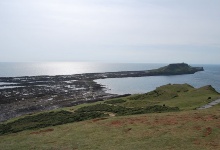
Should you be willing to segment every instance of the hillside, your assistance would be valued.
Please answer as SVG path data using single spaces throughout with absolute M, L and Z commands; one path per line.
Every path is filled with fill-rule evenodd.
M 220 104 L 214 107 L 206 110 L 197 110 L 195 109 L 220 97 L 220 95 L 210 86 L 201 87 L 197 89 L 187 84 L 176 84 L 172 85 L 170 84 L 159 87 L 153 91 L 145 94 L 132 95 L 127 97 L 112 99 L 106 101 L 89 104 L 84 104 L 48 112 L 44 112 L 13 119 L 6 122 L 0 126 L 1 135 L 0 138 L 0 149 L 4 150 L 11 149 L 42 149 L 135 149 L 199 149 L 216 149 L 220 148 L 218 141 L 220 137 L 220 120 Z M 2 131 L 9 131 L 4 133 Z
M 63 149 L 68 150 L 104 150 L 131 150 L 135 149 L 142 150 L 171 150 L 169 149 L 177 150 L 181 150 L 185 149 L 190 150 L 215 150 L 220 149 L 219 138 L 220 140 L 220 105 L 219 105 L 207 110 L 191 111 L 186 111 L 175 113 L 162 113 L 138 115 L 118 117 L 103 118 L 55 126 L 34 130 L 29 130 L 18 133 L 0 136 L 0 150 L 22 150 L 30 149 L 53 150 Z

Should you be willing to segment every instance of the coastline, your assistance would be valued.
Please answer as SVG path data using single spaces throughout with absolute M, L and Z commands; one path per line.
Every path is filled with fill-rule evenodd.
M 158 70 L 147 70 L 145 71 L 126 71 L 114 72 L 94 73 L 90 73 L 70 75 L 44 76 L 34 76 L 12 77 L 0 77 L 0 82 L 7 83 L 0 85 L 0 87 L 7 87 L 0 89 L 0 114 L 0 122 L 7 120 L 11 118 L 23 115 L 41 111 L 46 110 L 50 110 L 63 107 L 72 106 L 84 103 L 99 101 L 120 96 L 121 95 L 106 93 L 105 88 L 101 85 L 93 81 L 97 79 L 114 78 L 137 77 L 149 76 L 168 75 L 172 75 L 172 72 L 158 72 Z M 189 72 L 184 72 L 178 73 L 174 72 L 174 74 L 191 74 L 202 70 L 194 70 Z

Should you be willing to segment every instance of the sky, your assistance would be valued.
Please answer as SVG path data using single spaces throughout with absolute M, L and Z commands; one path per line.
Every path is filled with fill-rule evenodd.
M 117 62 L 130 63 L 170 63 L 183 62 L 197 64 L 220 64 L 220 0 L 0 0 L 0 62 L 26 62 L 67 61 Z

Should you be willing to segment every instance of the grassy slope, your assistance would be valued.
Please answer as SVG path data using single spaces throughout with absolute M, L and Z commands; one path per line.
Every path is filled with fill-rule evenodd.
M 166 85 L 159 87 L 155 90 L 151 92 L 144 94 L 133 95 L 129 97 L 123 98 L 128 101 L 119 105 L 122 105 L 128 107 L 139 107 L 155 105 L 161 105 L 165 104 L 167 106 L 174 107 L 178 107 L 182 110 L 191 110 L 202 106 L 213 100 L 217 99 L 219 97 L 219 93 L 216 92 L 211 86 L 207 86 L 196 89 L 187 84 L 176 84 L 172 85 Z M 212 97 L 209 100 L 208 97 Z
M 195 89 L 188 85 L 171 85 L 163 86 L 148 94 L 140 95 L 134 95 L 129 97 L 121 98 L 127 101 L 119 104 L 118 105 L 133 107 L 141 107 L 155 104 L 164 104 L 168 106 L 177 106 L 186 111 L 176 112 L 162 113 L 116 117 L 111 117 L 100 119 L 95 119 L 76 123 L 72 123 L 35 130 L 31 130 L 0 136 L 0 149 L 4 150 L 11 149 L 128 149 L 191 149 L 195 150 L 208 149 L 220 149 L 219 138 L 220 140 L 220 105 L 216 106 L 213 108 L 205 110 L 190 110 L 207 103 L 207 102 L 211 100 L 207 100 L 208 97 L 216 98 L 220 96 L 211 87 L 207 86 L 199 89 Z M 65 110 L 73 111 L 83 106 L 92 104 L 83 104 L 85 105 L 69 108 L 65 108 Z
M 46 128 L 39 130 L 34 130 L 24 131 L 20 133 L 11 134 L 4 136 L 0 136 L 0 149 L 4 150 L 15 149 L 49 149 L 110 149 L 108 150 L 117 149 L 124 149 L 128 150 L 137 149 L 176 149 L 174 150 L 183 149 L 201 150 L 206 149 L 220 149 L 220 145 L 219 141 L 220 137 L 220 105 L 207 110 L 200 110 L 186 111 L 171 113 L 150 114 L 108 118 L 104 120 L 95 119 L 76 123 L 68 124 Z

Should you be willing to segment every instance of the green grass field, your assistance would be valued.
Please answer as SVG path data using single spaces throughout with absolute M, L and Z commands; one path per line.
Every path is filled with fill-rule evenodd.
M 61 117 L 65 121 L 73 116 L 72 115 L 78 111 L 76 110 L 85 110 L 85 108 L 94 109 L 92 106 L 100 106 L 96 104 L 105 104 L 111 106 L 120 106 L 124 108 L 143 108 L 158 105 L 169 107 L 178 107 L 181 111 L 157 113 L 148 113 L 135 115 L 117 116 L 117 113 L 111 112 L 97 111 L 100 113 L 104 113 L 106 115 L 96 116 L 96 113 L 90 116 L 89 120 L 71 123 L 71 122 L 59 125 L 50 125 L 45 128 L 28 129 L 17 133 L 10 133 L 0 136 L 0 149 L 3 150 L 21 150 L 32 149 L 55 150 L 63 149 L 66 150 L 78 149 L 111 150 L 131 150 L 135 149 L 152 150 L 159 150 L 163 149 L 168 150 L 178 150 L 185 149 L 193 150 L 220 149 L 220 145 L 219 141 L 220 137 L 220 105 L 217 105 L 211 108 L 203 110 L 198 110 L 194 109 L 203 105 L 220 97 L 220 96 L 212 87 L 208 86 L 196 89 L 186 84 L 181 85 L 167 85 L 160 87 L 153 91 L 146 94 L 132 95 L 128 97 L 124 97 L 119 99 L 113 99 L 102 102 L 97 102 L 93 104 L 85 104 L 54 111 L 58 113 L 52 113 L 44 112 L 39 114 L 52 114 L 56 116 L 55 121 L 59 120 L 59 116 L 55 115 L 65 110 L 63 113 L 67 113 L 66 117 Z M 26 127 L 33 125 L 33 120 L 31 122 L 20 124 Z M 12 123 L 21 119 L 13 119 L 7 123 Z M 45 120 L 51 121 L 50 116 Z M 36 115 L 32 116 L 27 116 L 33 119 Z M 34 123 L 39 123 L 37 119 Z
M 200 87 L 202 88 L 197 89 L 187 84 L 175 84 L 171 85 L 169 84 L 157 88 L 155 90 L 145 94 L 139 94 L 128 96 L 130 97 L 120 98 L 127 101 L 123 103 L 119 103 L 118 105 L 128 107 L 140 107 L 156 105 L 164 105 L 172 107 L 178 107 L 182 110 L 190 110 L 195 109 L 204 105 L 218 98 L 219 97 L 219 93 L 218 93 L 210 86 Z

